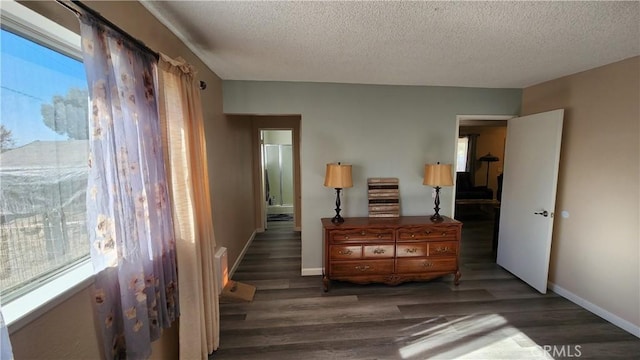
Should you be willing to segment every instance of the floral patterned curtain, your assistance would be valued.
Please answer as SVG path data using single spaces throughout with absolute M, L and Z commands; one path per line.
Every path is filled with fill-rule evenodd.
M 139 359 L 151 355 L 151 342 L 159 338 L 163 328 L 169 327 L 179 314 L 174 233 L 167 183 L 156 97 L 156 74 L 157 60 L 154 55 L 144 51 L 105 24 L 85 13 L 80 16 L 83 55 L 91 102 L 89 175 L 87 195 L 87 224 L 90 236 L 92 260 L 95 272 L 95 305 L 98 321 L 97 326 L 101 328 L 105 357 L 109 359 Z

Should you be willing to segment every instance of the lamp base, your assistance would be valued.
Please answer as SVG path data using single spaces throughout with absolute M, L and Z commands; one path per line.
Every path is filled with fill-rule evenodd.
M 332 223 L 337 224 L 343 223 L 344 222 L 344 218 L 340 215 L 340 210 L 341 212 L 340 206 L 341 202 L 340 201 L 340 194 L 341 188 L 336 188 L 336 209 L 335 207 L 336 215 L 331 219 Z
M 331 222 L 335 224 L 340 224 L 344 222 L 345 221 L 343 217 L 339 215 L 337 215 L 331 219 Z
M 435 207 L 434 208 L 435 214 L 430 217 L 433 223 L 434 222 L 441 222 L 444 220 L 442 216 L 439 213 L 440 208 L 439 207 L 440 202 L 439 195 L 440 188 L 441 187 L 437 186 L 435 187 L 436 193 L 436 197 L 435 195 L 434 203 Z

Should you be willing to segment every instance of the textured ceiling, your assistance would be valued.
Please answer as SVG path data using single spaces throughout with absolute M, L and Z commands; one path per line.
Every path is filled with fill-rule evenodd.
M 143 5 L 183 40 L 223 80 L 260 80 L 479 87 L 521 88 L 614 62 L 640 54 L 640 2 L 583 2 L 567 1 L 545 2 L 435 2 L 379 1 L 371 2 L 349 1 L 345 2 L 301 1 L 280 2 L 266 1 L 143 1 Z

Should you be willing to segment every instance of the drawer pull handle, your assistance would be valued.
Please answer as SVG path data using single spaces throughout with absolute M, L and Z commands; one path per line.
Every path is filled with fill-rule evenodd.
M 444 246 L 446 247 L 439 247 L 435 250 L 440 253 L 449 252 L 449 250 L 450 250 L 448 246 Z
M 382 236 L 383 235 L 379 234 L 378 233 L 377 238 L 381 239 L 379 238 L 382 238 Z
M 415 236 L 416 235 L 412 233 L 411 236 L 411 238 L 414 238 Z
M 366 271 L 370 269 L 370 266 L 368 265 L 363 266 L 359 265 L 354 267 L 356 268 L 354 269 L 361 271 Z
M 345 235 L 345 239 L 348 240 L 349 238 L 348 234 L 346 237 Z
M 416 253 L 418 249 L 416 248 L 408 248 L 404 250 L 406 251 L 404 252 L 409 253 Z
M 426 235 L 427 234 L 430 234 L 432 232 L 429 230 L 425 230 Z
M 360 235 L 361 234 L 363 236 L 367 233 L 365 231 L 361 231 Z
M 446 236 L 446 232 L 442 232 L 442 236 Z
M 339 250 L 339 254 L 344 255 L 351 255 L 353 252 L 349 249 L 345 250 Z
M 429 267 L 433 266 L 433 263 L 431 262 L 425 261 L 423 264 L 423 266 L 428 268 Z
M 374 249 L 373 253 L 376 254 L 384 254 L 385 252 L 386 251 L 382 248 L 378 248 Z

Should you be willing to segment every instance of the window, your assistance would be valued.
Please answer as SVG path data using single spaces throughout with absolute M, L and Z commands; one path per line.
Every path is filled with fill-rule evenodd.
M 1 52 L 0 125 L 0 295 L 4 304 L 41 286 L 87 258 L 89 253 L 85 219 L 85 203 L 88 151 L 88 95 L 84 68 L 80 58 L 80 37 L 16 3 L 3 1 L 2 8 Z
M 468 170 L 466 168 L 467 164 L 467 160 L 469 145 L 469 137 L 466 136 L 458 138 L 457 144 L 457 151 L 456 172 L 464 172 Z

